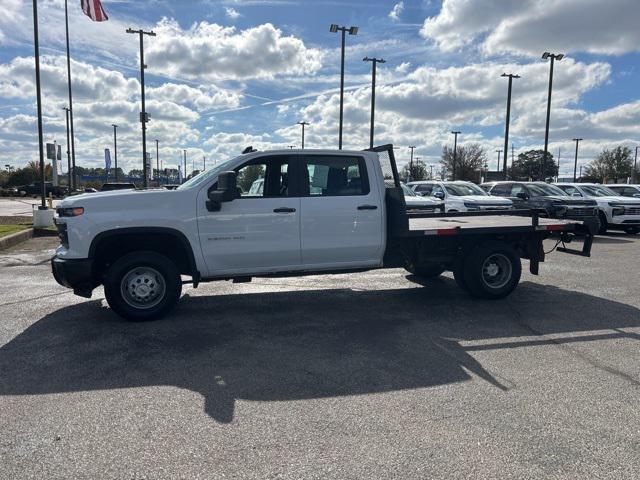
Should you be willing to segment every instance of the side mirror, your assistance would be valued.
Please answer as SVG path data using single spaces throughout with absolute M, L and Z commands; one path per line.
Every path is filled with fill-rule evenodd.
M 524 200 L 528 200 L 529 197 L 527 193 L 525 192 L 518 192 L 516 196 L 521 199 Z
M 443 200 L 444 200 L 445 196 L 444 192 L 440 191 L 436 192 L 435 192 L 433 196 L 438 199 Z
M 570 195 L 573 197 L 582 197 L 582 195 L 581 194 L 577 192 L 574 192 Z
M 220 211 L 222 203 L 231 201 L 238 198 L 237 179 L 237 173 L 233 171 L 226 171 L 220 173 L 218 177 L 218 182 L 217 189 L 209 192 L 208 197 L 209 199 L 206 203 L 206 207 L 208 211 Z

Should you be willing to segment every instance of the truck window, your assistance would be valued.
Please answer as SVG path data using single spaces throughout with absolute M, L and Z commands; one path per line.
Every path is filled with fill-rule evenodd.
M 346 196 L 365 195 L 369 193 L 369 186 L 364 159 L 360 157 L 350 156 L 334 156 L 311 155 L 303 157 L 303 163 L 302 172 L 303 176 L 302 185 L 302 195 L 317 196 Z
M 269 197 L 285 197 L 289 195 L 288 167 L 288 157 L 269 157 L 267 158 L 260 158 L 251 161 L 237 169 L 237 185 L 240 191 L 241 198 Z
M 516 184 L 518 183 L 511 185 L 511 189 L 510 196 L 513 197 L 517 197 L 518 193 L 525 192 L 527 192 L 522 184 Z
M 571 196 L 582 197 L 582 195 L 578 189 L 576 187 L 572 186 L 565 186 L 559 185 L 558 188 L 562 189 L 564 192 Z

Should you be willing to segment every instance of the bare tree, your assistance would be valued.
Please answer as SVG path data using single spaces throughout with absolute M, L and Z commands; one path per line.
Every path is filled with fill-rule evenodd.
M 479 179 L 481 170 L 487 161 L 486 153 L 483 147 L 477 143 L 472 143 L 466 145 L 457 147 L 455 166 L 454 169 L 454 154 L 453 149 L 447 146 L 444 147 L 440 163 L 446 176 L 455 180 L 467 180 L 476 181 Z M 455 178 L 452 177 L 455 170 Z
M 584 174 L 585 179 L 604 183 L 608 180 L 615 180 L 624 179 L 630 176 L 633 168 L 632 155 L 631 149 L 625 146 L 618 146 L 612 150 L 606 149 L 601 152 L 596 159 L 592 160 L 587 166 Z

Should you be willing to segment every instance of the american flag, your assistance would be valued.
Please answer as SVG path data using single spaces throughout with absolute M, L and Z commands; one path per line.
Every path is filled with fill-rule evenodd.
M 81 0 L 81 5 L 83 12 L 93 20 L 93 21 L 100 22 L 108 20 L 108 17 L 102 6 L 100 0 Z

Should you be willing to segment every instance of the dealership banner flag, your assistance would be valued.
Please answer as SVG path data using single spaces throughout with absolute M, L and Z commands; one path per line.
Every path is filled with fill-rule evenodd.
M 110 150 L 107 148 L 106 147 L 104 151 L 105 159 L 105 170 L 108 172 L 111 168 L 111 161 Z
M 102 6 L 100 0 L 81 0 L 81 6 L 84 13 L 94 21 L 99 22 L 108 20 L 108 17 Z

